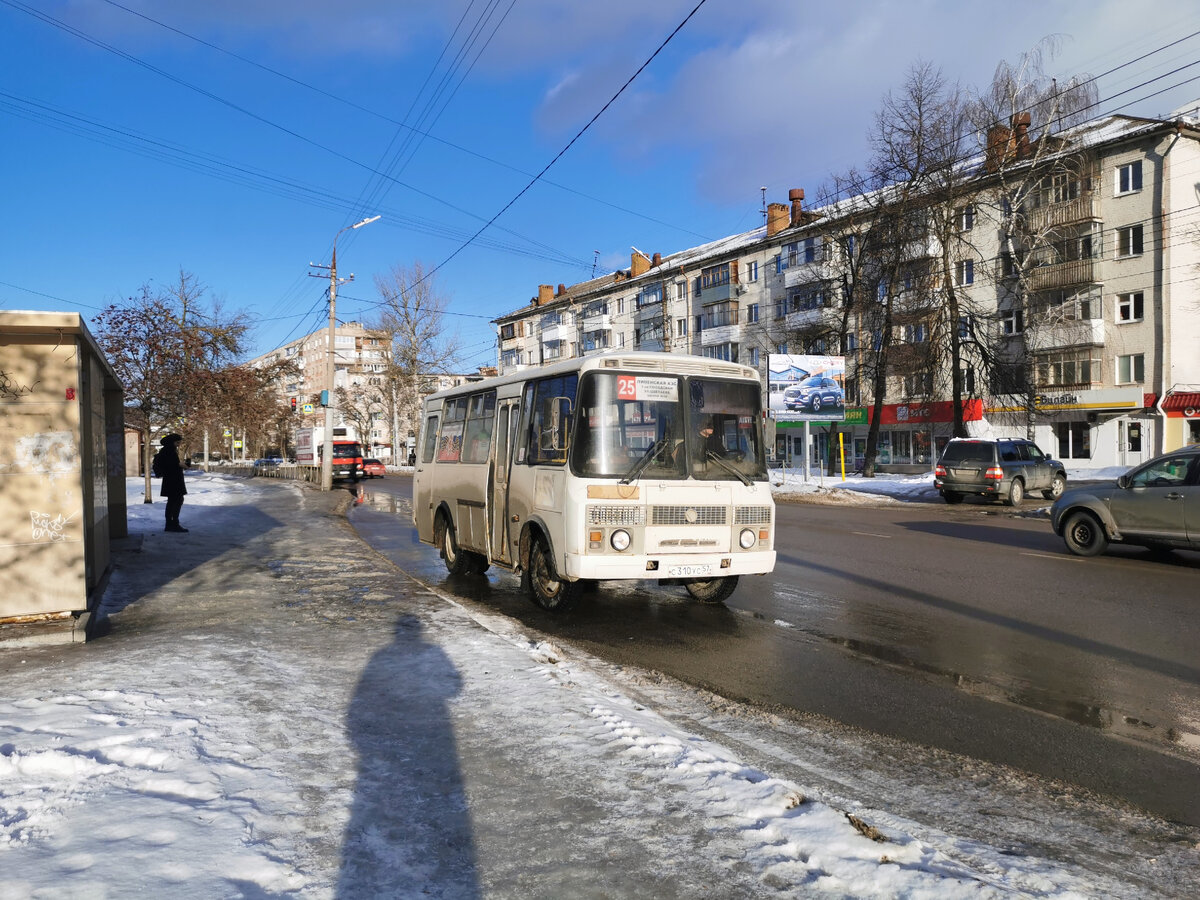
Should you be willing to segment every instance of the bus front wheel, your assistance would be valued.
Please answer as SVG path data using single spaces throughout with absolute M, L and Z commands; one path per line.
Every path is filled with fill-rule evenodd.
M 730 597 L 738 585 L 738 576 L 727 576 L 718 578 L 686 582 L 685 587 L 690 596 L 704 604 L 721 604 Z
M 581 587 L 580 583 L 560 579 L 556 572 L 549 548 L 544 539 L 537 539 L 530 550 L 529 563 L 525 571 L 526 585 L 533 601 L 547 611 L 564 611 L 570 608 L 578 598 Z
M 453 524 L 444 516 L 439 516 L 439 544 L 442 558 L 448 571 L 451 575 L 462 575 L 471 572 L 471 554 L 460 549 L 457 542 Z

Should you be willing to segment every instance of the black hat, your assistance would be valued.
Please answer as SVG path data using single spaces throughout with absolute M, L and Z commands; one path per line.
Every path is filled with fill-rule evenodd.
M 169 444 L 178 442 L 182 440 L 182 435 L 175 433 L 170 433 L 160 439 L 160 444 L 165 447 Z

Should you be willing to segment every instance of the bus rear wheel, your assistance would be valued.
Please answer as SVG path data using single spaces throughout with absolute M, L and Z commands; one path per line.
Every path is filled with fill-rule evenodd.
M 739 580 L 739 576 L 727 576 L 718 578 L 686 582 L 685 587 L 690 596 L 703 604 L 721 604 L 730 597 L 736 588 Z
M 581 591 L 580 583 L 560 579 L 556 572 L 549 548 L 544 539 L 538 539 L 530 550 L 529 563 L 525 571 L 526 586 L 534 602 L 545 610 L 554 612 L 568 610 L 576 601 Z
M 443 560 L 448 571 L 452 575 L 463 575 L 472 571 L 471 558 L 472 554 L 459 548 L 456 538 L 453 524 L 444 516 L 439 516 L 439 538 L 438 542 Z

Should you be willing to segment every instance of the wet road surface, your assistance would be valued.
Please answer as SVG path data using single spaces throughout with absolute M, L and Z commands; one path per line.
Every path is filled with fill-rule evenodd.
M 433 548 L 419 544 L 411 524 L 411 479 L 395 476 L 366 483 L 350 520 L 366 540 L 414 577 L 614 662 L 660 671 L 716 693 L 787 713 L 814 714 L 910 741 L 1009 765 L 1116 796 L 1171 819 L 1200 825 L 1200 626 L 1198 622 L 1200 554 L 1181 553 L 1159 560 L 1138 549 L 1117 548 L 1098 560 L 1071 558 L 1043 518 L 1015 516 L 1000 506 L 904 504 L 874 508 L 779 504 L 777 516 L 778 566 L 771 576 L 745 578 L 726 606 L 707 607 L 689 600 L 683 590 L 636 581 L 603 586 L 567 615 L 547 613 L 530 603 L 514 575 L 492 571 L 485 577 L 450 578 Z M 1022 510 L 1031 515 L 1043 502 L 1027 500 Z

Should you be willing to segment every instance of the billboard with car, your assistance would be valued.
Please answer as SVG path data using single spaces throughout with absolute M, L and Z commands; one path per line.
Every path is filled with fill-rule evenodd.
M 844 384 L 845 380 L 845 358 L 840 356 L 769 354 L 768 359 L 768 396 L 771 413 L 777 421 L 843 421 L 845 416 Z

